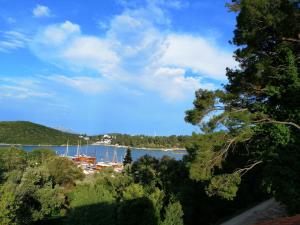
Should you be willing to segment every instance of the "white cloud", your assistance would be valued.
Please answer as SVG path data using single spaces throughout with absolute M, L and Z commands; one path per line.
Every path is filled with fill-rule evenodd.
M 62 25 L 61 23 L 61 28 L 68 32 L 69 33 L 71 33 L 80 32 L 80 28 L 79 25 L 71 23 L 70 21 L 65 21 Z
M 53 25 L 49 26 L 39 34 L 37 36 L 35 40 L 37 42 L 46 45 L 60 45 L 65 43 L 65 42 L 71 38 L 76 35 L 80 35 L 80 29 L 79 25 L 71 23 L 70 21 L 65 21 L 64 23 L 58 24 Z
M 28 99 L 34 97 L 41 97 L 43 98 L 52 96 L 52 93 L 49 92 L 44 90 L 40 87 L 40 83 L 38 80 L 34 79 L 30 79 L 28 80 L 23 78 L 19 79 L 17 78 L 13 78 L 15 79 L 0 79 L 1 80 L 0 89 L 0 98 L 7 98 L 24 99 Z
M 56 101 L 56 99 L 60 99 L 61 95 L 64 94 L 68 95 L 71 93 L 73 94 L 77 92 L 89 95 L 97 95 L 109 90 L 109 86 L 107 80 L 100 77 L 75 76 L 69 77 L 70 76 L 61 75 L 53 74 L 55 75 L 47 76 L 42 75 L 38 76 L 26 76 L 10 78 L 4 76 L 0 76 L 0 99 L 7 98 L 17 99 L 22 100 L 29 100 L 32 98 L 38 98 L 47 99 L 47 101 Z M 67 86 L 73 91 L 64 93 Z
M 91 70 L 99 72 L 99 78 L 91 77 L 78 77 L 73 79 L 69 77 L 55 77 L 70 86 L 82 91 L 87 90 L 90 84 L 92 93 L 101 92 L 105 81 L 113 81 L 124 86 L 137 86 L 146 90 L 155 91 L 168 100 L 178 100 L 190 95 L 199 87 L 214 88 L 214 84 L 203 82 L 203 77 L 222 82 L 225 78 L 225 67 L 234 65 L 232 53 L 224 50 L 212 41 L 199 35 L 173 33 L 168 30 L 170 21 L 161 7 L 162 4 L 177 8 L 183 7 L 180 1 L 155 0 L 155 2 L 148 1 L 147 7 L 133 8 L 126 8 L 121 14 L 114 16 L 107 25 L 105 32 L 101 37 L 83 34 L 79 25 L 69 21 L 59 24 L 54 24 L 46 27 L 36 35 L 32 43 L 31 48 L 36 55 L 45 60 L 54 64 L 77 71 L 86 70 Z M 187 76 L 186 71 L 194 71 L 195 77 Z
M 173 34 L 167 37 L 167 45 L 166 50 L 161 60 L 163 64 L 168 65 L 174 66 L 178 66 L 191 69 L 195 72 L 201 73 L 203 76 L 218 80 L 225 80 L 225 67 L 232 67 L 235 65 L 234 61 L 232 57 L 232 53 L 224 51 L 217 46 L 200 36 L 199 36 Z
M 98 77 L 87 77 L 81 76 L 73 77 L 69 77 L 62 75 L 56 75 L 46 78 L 45 76 L 44 78 L 55 82 L 60 83 L 73 88 L 76 90 L 86 94 L 92 94 L 90 95 L 97 94 L 102 93 L 102 92 L 107 90 L 108 88 L 102 78 Z
M 199 79 L 192 77 L 186 77 L 184 76 L 186 72 L 184 69 L 180 68 L 160 67 L 162 68 L 157 68 L 157 70 L 150 74 L 141 77 L 141 82 L 147 89 L 154 90 L 160 93 L 164 97 L 168 100 L 173 101 L 181 100 L 185 98 L 192 93 L 191 91 L 198 89 L 200 86 Z
M 74 67 L 77 67 L 97 70 L 103 73 L 109 72 L 109 68 L 113 67 L 119 60 L 117 54 L 113 51 L 112 51 L 110 47 L 110 43 L 105 40 L 90 36 L 80 36 L 72 41 L 62 52 L 61 57 L 65 59 L 68 63 Z
M 4 98 L 2 97 L 8 98 L 6 97 L 12 98 L 23 99 L 27 99 L 31 97 L 44 97 L 49 96 L 49 94 L 41 92 L 33 91 L 32 89 L 24 87 L 19 86 L 15 86 L 4 85 L 0 86 L 0 98 Z
M 50 9 L 46 6 L 41 5 L 37 5 L 33 10 L 32 12 L 35 17 L 47 17 L 51 16 L 51 14 Z
M 107 40 L 92 36 L 83 35 L 80 30 L 80 26 L 69 21 L 65 21 L 64 23 L 51 25 L 47 27 L 36 35 L 31 45 L 33 52 L 43 59 L 51 62 L 57 65 L 66 66 L 74 70 L 91 69 L 104 73 L 109 68 L 114 66 L 119 61 L 117 54 L 111 49 L 110 42 Z
M 29 38 L 27 37 L 22 33 L 12 30 L 10 31 L 0 32 L 0 52 L 9 52 L 20 48 L 24 48 L 29 40 Z

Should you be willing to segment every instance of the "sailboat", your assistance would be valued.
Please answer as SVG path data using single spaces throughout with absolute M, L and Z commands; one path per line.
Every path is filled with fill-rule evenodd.
M 96 163 L 96 157 L 85 155 L 83 154 L 82 156 L 80 153 L 81 144 L 81 140 L 79 140 L 78 143 L 77 150 L 77 154 L 76 152 L 77 156 L 74 159 L 74 161 L 81 163 L 83 163 L 95 165 Z M 87 149 L 86 150 L 87 152 Z
M 59 156 L 63 157 L 68 157 L 69 148 L 68 144 L 69 140 L 67 142 L 66 148 L 64 153 Z M 57 155 L 57 152 L 56 153 Z

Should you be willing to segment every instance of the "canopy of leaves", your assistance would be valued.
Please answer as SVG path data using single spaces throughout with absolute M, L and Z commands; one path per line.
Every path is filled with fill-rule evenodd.
M 209 181 L 206 192 L 210 195 L 216 195 L 229 199 L 235 197 L 241 177 L 255 166 L 260 165 L 266 168 L 274 167 L 275 160 L 282 151 L 289 152 L 291 158 L 295 153 L 291 148 L 300 150 L 294 143 L 299 139 L 300 123 L 300 59 L 300 10 L 297 2 L 286 0 L 234 0 L 229 6 L 231 10 L 237 12 L 237 22 L 232 43 L 238 47 L 234 56 L 239 65 L 235 68 L 227 69 L 228 84 L 224 85 L 224 90 L 211 91 L 203 90 L 197 91 L 193 109 L 187 111 L 185 120 L 192 124 L 200 126 L 205 134 L 198 143 L 193 142 L 188 149 L 190 155 L 188 157 L 190 173 L 190 177 L 198 181 Z M 268 186 L 282 202 L 289 198 L 300 196 L 294 191 L 298 188 L 296 184 L 300 176 L 294 173 L 291 191 L 284 197 L 285 188 L 281 189 L 278 184 L 273 173 L 265 173 Z M 243 158 L 248 159 L 243 161 L 244 165 L 239 169 L 227 165 L 237 163 L 229 161 L 228 156 L 232 152 L 240 152 L 244 154 Z M 280 164 L 285 171 L 297 171 L 298 166 L 289 169 Z M 287 203 L 295 212 L 295 207 Z M 224 132 L 222 137 L 219 135 Z

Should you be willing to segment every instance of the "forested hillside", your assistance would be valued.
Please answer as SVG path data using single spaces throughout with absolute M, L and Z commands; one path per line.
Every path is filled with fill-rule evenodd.
M 0 122 L 0 143 L 15 144 L 44 145 L 59 145 L 66 144 L 69 139 L 69 144 L 76 144 L 78 139 L 78 135 L 64 132 L 51 128 L 41 125 L 29 122 L 23 121 L 18 121 L 8 122 Z
M 157 136 L 135 135 L 121 134 L 115 133 L 111 133 L 113 134 L 108 134 L 113 137 L 112 139 L 112 143 L 110 144 L 115 144 L 134 147 L 158 148 L 185 148 L 186 143 L 187 143 L 190 136 L 185 136 L 181 135 L 177 136 L 176 135 L 166 136 Z M 93 140 L 98 140 L 102 138 L 104 136 L 100 135 L 99 136 L 95 136 L 94 135 Z
M 76 145 L 79 139 L 79 135 L 65 132 L 38 124 L 30 122 L 24 121 L 2 121 L 0 124 L 0 143 L 13 144 L 43 145 L 61 145 L 66 144 L 69 139 L 69 145 Z M 115 144 L 136 147 L 161 148 L 184 148 L 189 136 L 153 136 L 137 135 L 119 134 L 115 133 L 109 135 L 113 136 L 111 144 Z M 98 135 L 90 137 L 91 139 L 90 143 L 101 139 L 104 135 Z

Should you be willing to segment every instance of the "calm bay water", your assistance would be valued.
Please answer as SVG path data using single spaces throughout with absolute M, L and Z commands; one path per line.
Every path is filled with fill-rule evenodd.
M 96 156 L 97 161 L 112 161 L 115 151 L 116 153 L 118 162 L 122 162 L 126 152 L 126 148 L 122 147 L 118 148 L 111 146 L 106 146 L 84 145 L 86 146 L 81 146 L 80 151 L 81 154 L 85 154 L 91 156 Z M 180 160 L 186 154 L 185 150 L 168 151 L 158 150 L 150 150 L 144 149 L 132 148 L 131 151 L 133 160 L 136 160 L 141 157 L 147 154 L 156 158 L 160 159 L 165 155 L 175 159 Z M 66 146 L 44 146 L 46 147 L 40 146 L 22 146 L 21 148 L 27 151 L 31 151 L 34 149 L 38 149 L 42 148 L 51 149 L 55 151 L 58 155 L 64 154 L 66 150 Z M 69 146 L 69 151 L 68 156 L 76 156 L 77 146 Z

